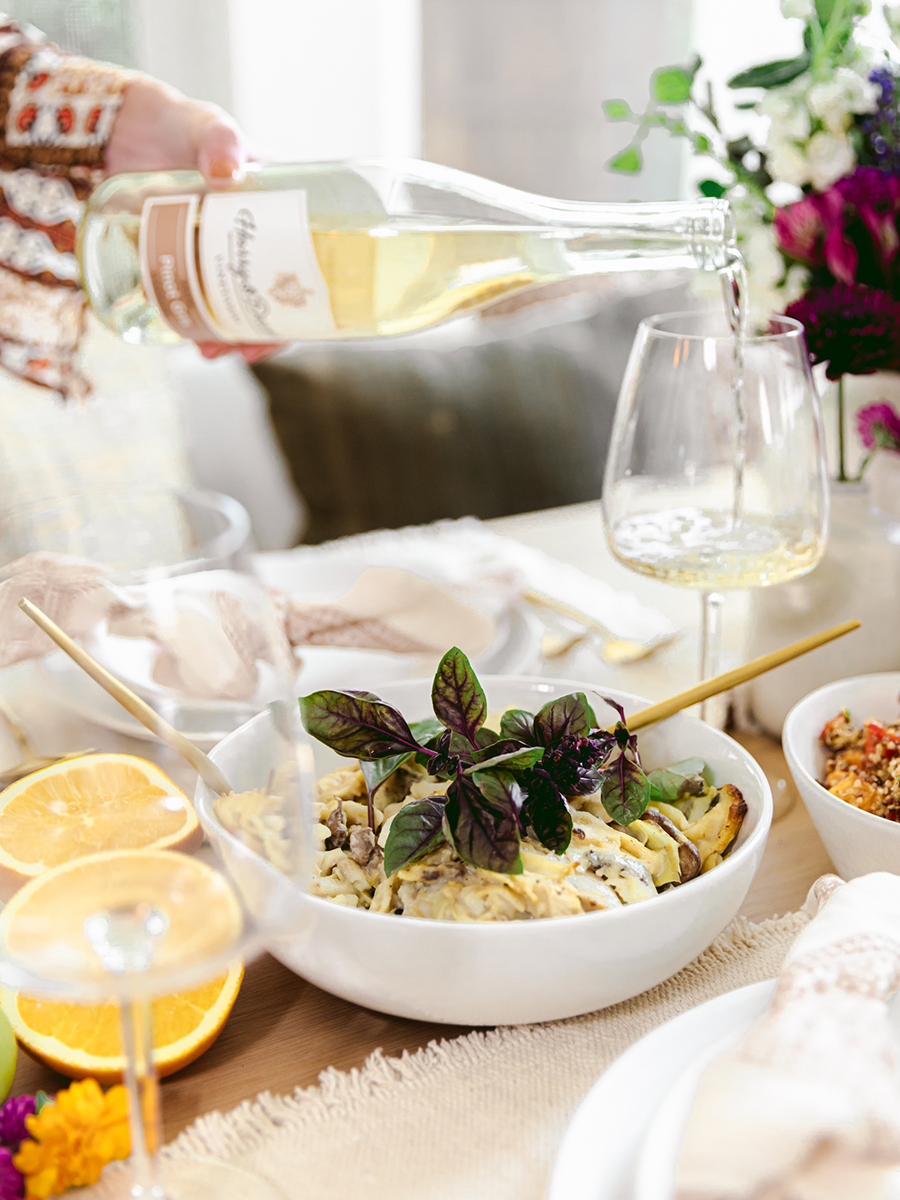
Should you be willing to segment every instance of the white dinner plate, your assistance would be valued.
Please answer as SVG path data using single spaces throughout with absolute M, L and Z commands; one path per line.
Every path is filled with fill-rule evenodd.
M 295 686 L 299 696 L 325 687 L 377 690 L 379 683 L 412 678 L 424 673 L 419 656 L 346 648 L 304 647 L 301 652 L 302 664 Z M 61 650 L 46 656 L 41 663 L 44 685 L 58 704 L 103 727 L 142 740 L 153 740 L 155 736 L 129 714 Z M 479 674 L 526 675 L 539 671 L 542 624 L 526 603 L 511 607 L 495 621 L 496 635 L 484 653 L 472 661 Z M 209 747 L 222 737 L 218 724 L 223 705 L 199 701 L 191 708 L 192 728 L 182 730 L 188 738 Z M 150 685 L 148 665 L 143 659 L 146 644 L 137 639 L 132 649 L 126 683 L 152 704 L 162 689 Z M 250 705 L 226 705 L 243 714 L 237 723 L 250 718 L 258 709 Z M 112 669 L 113 665 L 107 658 L 106 665 Z
M 677 1016 L 632 1045 L 603 1073 L 581 1102 L 567 1128 L 551 1176 L 546 1200 L 671 1200 L 677 1158 L 686 1123 L 704 1070 L 715 1058 L 736 1048 L 769 1006 L 777 984 L 772 979 L 729 992 Z M 900 1049 L 900 995 L 888 1004 L 891 1027 Z

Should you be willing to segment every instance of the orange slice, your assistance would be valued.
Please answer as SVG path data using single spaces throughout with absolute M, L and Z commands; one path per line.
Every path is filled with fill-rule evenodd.
M 77 1005 L 28 996 L 7 988 L 0 988 L 0 1007 L 9 1020 L 20 1044 L 30 1053 L 69 1078 L 95 1077 L 103 1086 L 120 1081 L 124 1067 L 117 1004 L 113 1001 L 99 1005 Z M 228 971 L 205 985 L 180 993 L 152 1000 L 155 1063 L 160 1076 L 170 1075 L 196 1059 L 213 1043 L 221 1031 L 235 1001 L 243 978 L 243 964 L 235 963 Z
M 7 900 L 23 883 L 47 870 L 86 855 L 109 850 L 146 849 L 196 850 L 203 836 L 190 799 L 155 765 L 133 756 L 100 753 L 67 760 L 28 775 L 0 793 L 0 899 Z

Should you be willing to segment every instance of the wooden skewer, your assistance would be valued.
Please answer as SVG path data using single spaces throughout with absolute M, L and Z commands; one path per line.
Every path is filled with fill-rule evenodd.
M 231 787 L 216 765 L 201 749 L 166 722 L 147 704 L 136 695 L 67 635 L 41 610 L 29 600 L 21 599 L 18 606 L 98 684 L 133 716 L 165 743 L 184 757 L 213 792 L 220 795 L 232 791 Z
M 627 729 L 633 731 L 669 717 L 675 713 L 746 682 L 780 665 L 859 628 L 861 621 L 855 619 L 844 622 L 829 629 L 757 658 L 741 666 L 710 679 L 656 704 L 650 706 L 627 718 Z

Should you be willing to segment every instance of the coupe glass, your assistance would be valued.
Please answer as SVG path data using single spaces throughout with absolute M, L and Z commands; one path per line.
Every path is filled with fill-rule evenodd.
M 152 998 L 203 986 L 303 922 L 301 885 L 306 877 L 313 762 L 294 697 L 295 662 L 272 598 L 242 566 L 234 524 L 216 503 L 193 521 L 177 493 L 141 492 L 74 496 L 19 512 L 0 540 L 7 555 L 51 549 L 53 556 L 37 561 L 41 569 L 69 571 L 74 590 L 86 557 L 103 568 L 99 588 L 93 575 L 90 593 L 57 603 L 59 622 L 175 730 L 210 745 L 253 719 L 266 726 L 265 751 L 252 792 L 224 796 L 234 819 L 246 818 L 246 843 L 235 836 L 226 865 L 202 842 L 200 829 L 184 840 L 187 806 L 177 787 L 154 781 L 138 816 L 123 822 L 112 805 L 109 818 L 99 809 L 95 819 L 105 830 L 100 853 L 79 854 L 73 827 L 86 818 L 64 799 L 55 801 L 58 823 L 40 830 L 42 862 L 34 864 L 34 878 L 13 894 L 0 916 L 0 982 L 63 1003 L 119 1001 L 132 1134 L 132 1181 L 122 1177 L 121 1194 L 137 1200 L 199 1200 L 239 1193 L 265 1200 L 284 1196 L 273 1184 L 221 1163 L 170 1162 L 161 1173 L 159 1097 L 152 1053 Z M 170 746 L 147 741 L 136 752 L 154 760 L 190 795 L 197 780 Z M 269 838 L 277 865 L 259 885 L 259 873 L 243 871 L 254 837 Z M 102 792 L 105 776 L 85 774 L 85 786 Z M 146 850 L 148 821 L 161 848 Z M 136 748 L 106 734 L 114 749 Z M 36 603 L 53 596 L 37 587 Z M 131 732 L 147 738 L 142 725 Z
M 651 317 L 640 323 L 620 392 L 603 486 L 603 511 L 609 548 L 630 569 L 667 583 L 700 590 L 702 602 L 699 675 L 702 681 L 717 672 L 723 591 L 780 584 L 813 569 L 824 551 L 828 521 L 828 491 L 821 417 L 801 324 L 786 317 L 773 317 L 764 331 L 749 334 L 737 345 L 723 314 L 690 312 Z M 742 387 L 735 385 L 743 350 Z

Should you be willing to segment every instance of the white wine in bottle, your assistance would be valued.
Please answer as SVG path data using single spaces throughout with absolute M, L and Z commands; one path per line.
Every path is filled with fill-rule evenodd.
M 431 326 L 524 288 L 577 276 L 625 270 L 697 267 L 722 271 L 734 260 L 734 226 L 727 202 L 714 200 L 658 204 L 601 204 L 559 201 L 531 195 L 444 167 L 423 163 L 364 160 L 344 163 L 252 166 L 242 184 L 211 192 L 195 172 L 131 174 L 106 180 L 91 196 L 81 228 L 78 249 L 83 283 L 98 318 L 131 342 L 166 342 L 183 338 L 240 343 L 367 337 L 405 333 Z

